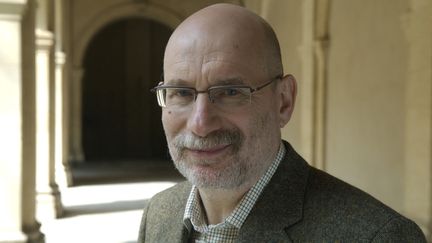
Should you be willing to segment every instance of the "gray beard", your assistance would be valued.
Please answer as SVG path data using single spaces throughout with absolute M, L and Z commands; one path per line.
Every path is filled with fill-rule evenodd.
M 181 134 L 175 137 L 170 148 L 170 152 L 176 167 L 180 173 L 196 186 L 201 188 L 224 189 L 230 189 L 240 187 L 247 179 L 247 171 L 249 170 L 247 161 L 241 161 L 239 152 L 244 140 L 240 130 L 221 130 L 210 134 L 204 138 L 196 136 L 192 134 Z M 195 149 L 207 149 L 219 145 L 230 145 L 229 157 L 234 161 L 226 167 L 210 174 L 204 173 L 196 173 L 193 169 L 193 165 L 210 165 L 216 162 L 202 159 L 187 158 L 185 152 L 186 148 Z
M 248 131 L 254 131 L 246 144 L 245 136 L 239 129 L 225 130 L 219 130 L 212 133 L 205 137 L 198 137 L 191 133 L 179 134 L 171 140 L 167 140 L 171 156 L 178 171 L 193 184 L 199 188 L 218 189 L 237 189 L 244 186 L 251 186 L 263 175 L 271 163 L 271 156 L 269 149 L 272 149 L 272 140 L 276 134 L 272 134 L 272 124 L 276 124 L 275 118 L 267 114 L 262 114 L 250 122 L 254 125 Z M 210 160 L 198 159 L 187 155 L 186 148 L 201 149 L 211 148 L 219 145 L 230 145 L 225 149 L 230 149 L 223 158 L 230 161 Z M 215 170 L 211 169 L 212 164 L 219 162 L 226 163 L 225 167 Z M 207 171 L 204 166 L 210 166 Z M 202 169 L 197 169 L 197 165 L 199 165 Z

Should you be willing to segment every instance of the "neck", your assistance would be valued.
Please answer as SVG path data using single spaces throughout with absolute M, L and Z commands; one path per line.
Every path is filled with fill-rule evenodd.
M 216 224 L 220 223 L 232 213 L 243 197 L 246 193 L 252 186 L 248 186 L 240 189 L 233 189 L 229 190 L 223 189 L 218 189 L 198 188 L 199 192 L 207 218 L 208 224 Z
M 270 157 L 263 160 L 268 162 L 263 168 L 263 170 L 259 170 L 261 173 L 256 174 L 246 183 L 238 188 L 232 189 L 220 189 L 202 188 L 198 188 L 199 194 L 201 198 L 202 204 L 207 217 L 207 223 L 212 225 L 220 223 L 231 214 L 244 196 L 261 177 L 269 167 L 273 161 L 279 148 L 279 147 L 275 145 L 276 151 L 272 152 Z

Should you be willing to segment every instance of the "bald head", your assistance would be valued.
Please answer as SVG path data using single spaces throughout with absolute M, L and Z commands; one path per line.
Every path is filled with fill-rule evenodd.
M 189 17 L 179 25 L 172 35 L 168 43 L 165 54 L 164 67 L 165 74 L 169 73 L 169 69 L 172 64 L 188 58 L 204 58 L 202 65 L 213 59 L 217 59 L 217 53 L 223 52 L 225 57 L 236 56 L 237 59 L 242 58 L 247 62 L 253 61 L 256 62 L 254 67 L 265 73 L 266 78 L 272 77 L 283 74 L 279 44 L 273 30 L 261 17 L 242 7 L 230 4 L 215 4 L 200 10 Z
M 200 10 L 185 20 L 174 32 L 167 45 L 164 62 L 164 83 L 160 87 L 160 100 L 169 100 L 172 106 L 165 106 L 162 112 L 162 120 L 171 155 L 178 169 L 190 181 L 199 188 L 232 190 L 244 194 L 246 188 L 250 188 L 266 171 L 276 154 L 281 142 L 281 128 L 289 121 L 292 112 L 295 98 L 295 80 L 288 75 L 283 76 L 279 47 L 275 34 L 268 24 L 258 16 L 240 6 L 225 4 L 216 4 Z M 271 83 L 273 89 L 267 88 Z

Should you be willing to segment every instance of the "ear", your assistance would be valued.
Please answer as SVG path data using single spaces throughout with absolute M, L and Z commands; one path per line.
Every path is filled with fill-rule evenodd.
M 279 91 L 278 95 L 280 96 L 279 101 L 280 101 L 279 106 L 279 112 L 280 126 L 281 128 L 285 126 L 288 122 L 290 119 L 293 112 L 297 93 L 297 83 L 293 75 L 288 74 L 283 77 L 279 82 Z

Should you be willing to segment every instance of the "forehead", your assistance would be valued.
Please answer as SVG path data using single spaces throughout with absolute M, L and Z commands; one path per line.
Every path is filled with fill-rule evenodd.
M 258 51 L 251 51 L 249 43 L 240 43 L 236 40 L 226 41 L 218 39 L 214 40 L 207 40 L 203 38 L 197 39 L 187 38 L 180 38 L 171 44 L 166 50 L 164 62 L 164 68 L 165 80 L 175 79 L 192 80 L 205 80 L 209 82 L 220 79 L 233 79 L 231 78 L 252 79 L 259 78 L 265 70 Z

